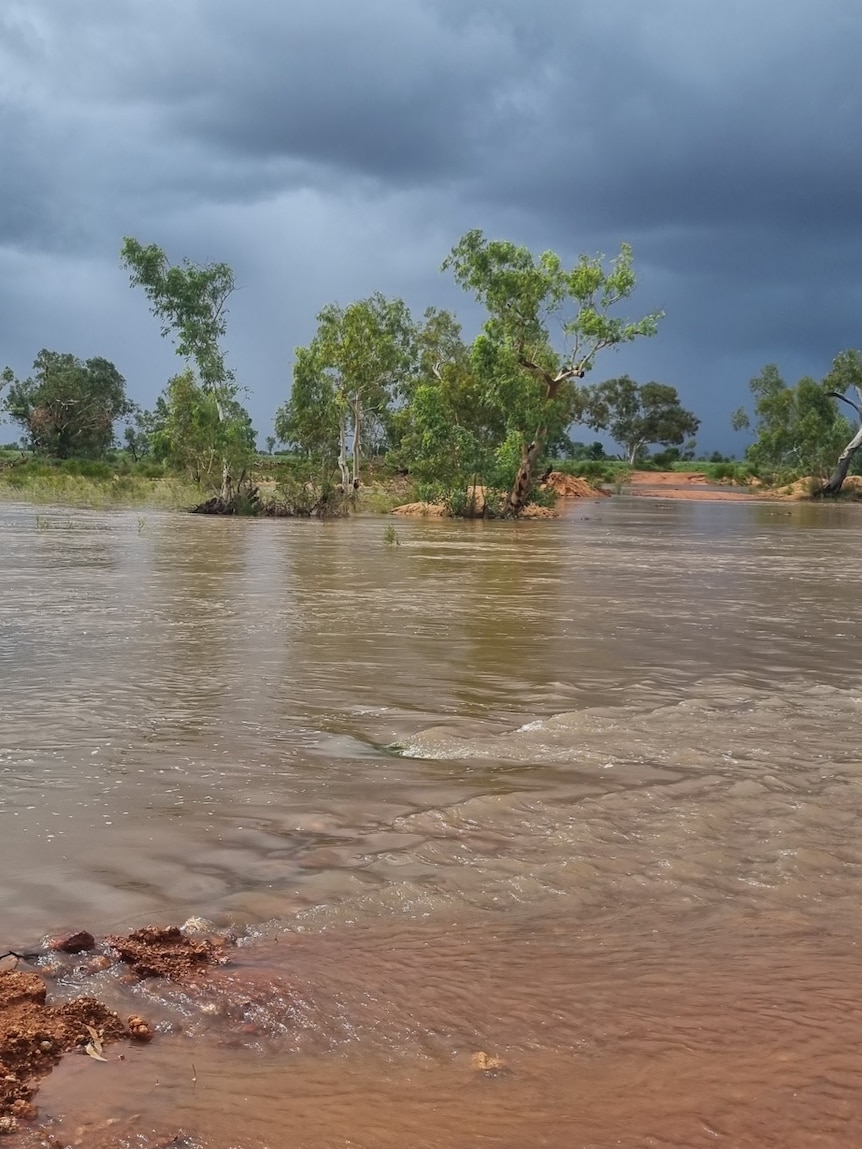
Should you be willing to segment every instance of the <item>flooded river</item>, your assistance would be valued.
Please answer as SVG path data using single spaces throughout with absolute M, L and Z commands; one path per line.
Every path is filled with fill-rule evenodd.
M 683 502 L 620 498 L 581 504 L 567 518 L 522 524 L 398 522 L 398 545 L 386 545 L 382 518 L 331 523 L 220 521 L 174 515 L 0 508 L 0 949 L 30 947 L 49 931 L 76 927 L 102 933 L 199 916 L 236 928 L 241 940 L 216 1002 L 148 985 L 122 990 L 109 972 L 85 990 L 107 998 L 124 993 L 163 1030 L 156 1043 L 104 1064 L 73 1056 L 44 1084 L 37 1102 L 71 1144 L 97 1145 L 110 1118 L 114 1145 L 180 1144 L 218 1149 L 484 1149 L 651 1147 L 848 1147 L 862 1144 L 862 692 L 859 581 L 862 517 L 859 507 Z M 504 1063 L 493 1073 L 470 1064 L 480 1051 Z

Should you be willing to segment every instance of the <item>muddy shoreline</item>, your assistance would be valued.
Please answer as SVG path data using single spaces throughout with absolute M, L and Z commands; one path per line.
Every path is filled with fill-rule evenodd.
M 71 979 L 85 986 L 106 971 L 113 971 L 121 985 L 130 986 L 146 979 L 157 979 L 195 988 L 213 967 L 227 963 L 226 949 L 235 940 L 232 935 L 207 932 L 196 926 L 189 928 L 148 926 L 122 936 L 110 935 L 98 942 L 88 931 L 78 931 L 47 940 L 37 952 L 21 954 L 8 950 L 0 962 L 0 1135 L 9 1135 L 37 1120 L 39 1113 L 36 1101 L 41 1081 L 58 1065 L 65 1054 L 79 1054 L 100 1062 L 125 1055 L 108 1049 L 120 1043 L 148 1043 L 154 1038 L 154 1027 L 137 1012 L 126 1012 L 125 1021 L 118 1011 L 90 994 L 65 1000 L 60 984 Z

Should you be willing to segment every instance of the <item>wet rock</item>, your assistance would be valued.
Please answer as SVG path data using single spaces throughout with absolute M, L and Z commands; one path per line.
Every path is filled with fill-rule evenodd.
M 153 1031 L 149 1025 L 144 1019 L 137 1015 L 131 1015 L 128 1019 L 128 1027 L 131 1037 L 135 1040 L 141 1042 L 148 1042 L 152 1040 L 153 1036 Z
M 95 940 L 92 934 L 86 931 L 77 931 L 52 938 L 49 943 L 49 948 L 55 951 L 71 954 L 75 954 L 91 950 L 95 947 Z
M 165 928 L 150 926 L 132 932 L 127 936 L 111 936 L 106 939 L 108 943 L 139 978 L 162 977 L 174 981 L 185 981 L 208 965 L 222 964 L 225 960 L 222 943 L 206 938 L 194 938 L 185 936 L 181 929 L 175 926 Z

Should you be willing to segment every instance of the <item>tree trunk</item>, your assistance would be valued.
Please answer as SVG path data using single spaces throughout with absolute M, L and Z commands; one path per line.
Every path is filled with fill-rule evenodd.
M 339 423 L 339 448 L 338 465 L 341 477 L 341 484 L 344 492 L 346 493 L 350 485 L 350 473 L 347 465 L 346 452 L 346 439 L 347 435 L 346 424 L 346 418 L 342 416 Z
M 541 455 L 543 440 L 543 435 L 537 435 L 534 441 L 522 449 L 521 463 L 512 487 L 507 497 L 504 507 L 504 512 L 507 517 L 515 517 L 520 513 L 527 501 L 533 489 L 538 462 Z
M 359 485 L 359 456 L 361 448 L 361 410 L 358 398 L 354 398 L 353 405 L 353 428 L 352 485 L 355 490 Z
M 233 488 L 231 472 L 227 460 L 223 459 L 222 464 L 221 498 L 226 503 L 230 503 L 233 497 Z
M 226 504 L 230 503 L 233 497 L 233 489 L 232 478 L 228 461 L 224 456 L 222 459 L 222 476 L 220 497 Z M 213 391 L 213 395 L 215 402 L 218 419 L 220 424 L 224 424 L 226 419 L 224 407 L 220 397 L 217 392 Z
M 818 496 L 834 495 L 839 492 L 846 478 L 850 466 L 855 456 L 862 446 L 862 425 L 847 445 L 839 457 L 834 470 L 826 484 L 817 492 Z

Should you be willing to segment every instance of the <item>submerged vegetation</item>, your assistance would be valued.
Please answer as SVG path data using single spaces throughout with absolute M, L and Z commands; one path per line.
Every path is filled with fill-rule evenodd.
M 28 379 L 18 379 L 8 367 L 0 374 L 0 410 L 22 430 L 21 442 L 0 453 L 0 493 L 47 503 L 181 507 L 211 513 L 336 517 L 358 510 L 387 511 L 412 499 L 459 516 L 514 517 L 554 499 L 540 481 L 552 468 L 616 490 L 624 489 L 633 468 L 700 469 L 712 482 L 780 485 L 811 475 L 816 494 L 836 494 L 862 456 L 862 353 L 841 352 L 823 382 L 805 378 L 791 388 L 770 365 L 751 384 L 754 412 L 737 411 L 733 425 L 756 433 L 743 464 L 718 457 L 694 464 L 698 416 L 685 409 L 675 388 L 655 381 L 640 384 L 626 375 L 591 384 L 584 381 L 610 350 L 656 334 L 663 313 L 654 311 L 633 319 L 623 314 L 637 286 L 631 249 L 624 243 L 614 259 L 583 255 L 568 268 L 558 255 L 487 238 L 478 229 L 463 236 L 441 266 L 484 307 L 486 318 L 477 337 L 468 342 L 454 313 L 430 306 L 417 321 L 403 301 L 376 293 L 347 305 L 330 303 L 318 313 L 316 333 L 306 347 L 296 348 L 292 388 L 275 415 L 275 436 L 267 437 L 268 454 L 259 454 L 244 391 L 228 361 L 224 345 L 234 273 L 225 263 L 171 265 L 163 249 L 126 237 L 121 260 L 184 364 L 148 411 L 129 401 L 123 376 L 110 361 L 41 349 Z M 569 435 L 575 424 L 607 436 L 619 445 L 620 457 L 609 457 L 601 440 L 585 446 Z

